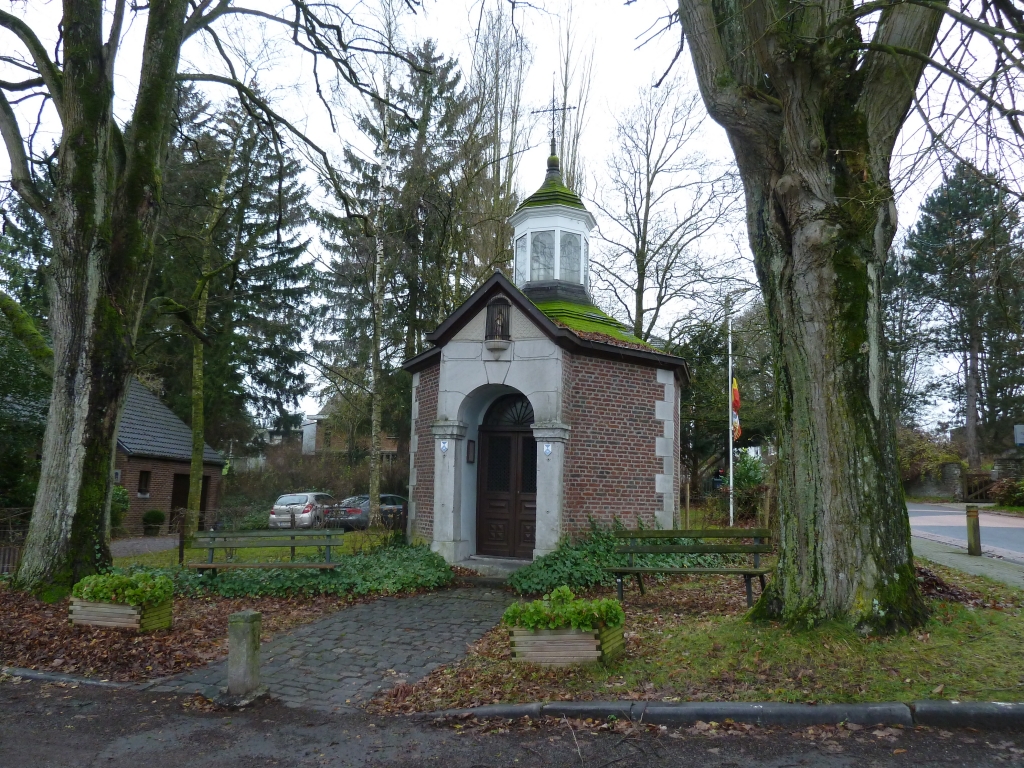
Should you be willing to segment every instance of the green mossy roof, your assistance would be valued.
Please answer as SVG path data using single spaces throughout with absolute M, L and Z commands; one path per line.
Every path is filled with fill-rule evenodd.
M 536 305 L 541 312 L 556 323 L 573 331 L 585 334 L 600 334 L 620 342 L 657 352 L 661 351 L 646 343 L 629 332 L 628 328 L 593 305 L 579 304 L 562 300 L 537 303 Z
M 559 172 L 558 159 L 555 155 L 548 160 L 549 170 L 541 187 L 524 201 L 518 208 L 535 207 L 559 204 L 586 210 L 581 198 L 572 190 L 565 185 Z

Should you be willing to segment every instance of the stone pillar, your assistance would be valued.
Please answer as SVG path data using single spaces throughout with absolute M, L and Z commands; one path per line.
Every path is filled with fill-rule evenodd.
M 227 692 L 229 696 L 244 696 L 260 688 L 260 656 L 261 612 L 246 609 L 229 615 L 228 641 L 229 647 Z
M 438 420 L 431 425 L 435 445 L 434 502 L 434 516 L 432 549 L 450 563 L 459 562 L 468 558 L 471 553 L 470 543 L 462 539 L 462 505 L 461 492 L 465 445 L 466 425 L 460 421 Z
M 531 427 L 538 444 L 537 466 L 536 521 L 534 559 L 549 553 L 557 548 L 562 532 L 562 514 L 564 499 L 564 459 L 565 445 L 569 437 L 570 427 L 562 422 L 535 422 Z
M 665 387 L 665 400 L 655 402 L 655 420 L 662 422 L 662 436 L 655 440 L 655 455 L 662 460 L 662 472 L 655 475 L 655 492 L 662 495 L 662 502 L 659 508 L 655 510 L 655 520 L 659 529 L 671 529 L 675 527 L 676 512 L 678 508 L 678 495 L 676 483 L 677 473 L 675 457 L 675 445 L 679 438 L 675 418 L 675 413 L 678 396 L 676 390 L 674 373 L 669 370 L 657 370 L 657 382 Z

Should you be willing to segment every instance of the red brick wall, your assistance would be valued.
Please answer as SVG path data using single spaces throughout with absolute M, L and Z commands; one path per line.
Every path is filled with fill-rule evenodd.
M 416 476 L 416 482 L 410 492 L 416 507 L 415 533 L 429 541 L 433 539 L 434 465 L 434 441 L 431 426 L 437 417 L 440 366 L 439 364 L 419 372 L 419 383 L 414 392 L 414 396 L 418 405 L 418 414 L 412 426 L 412 434 L 417 437 L 417 449 L 412 461 Z
M 571 427 L 565 460 L 565 487 L 563 513 L 563 532 L 572 534 L 588 530 L 591 518 L 602 526 L 609 526 L 616 517 L 632 529 L 640 519 L 647 527 L 654 527 L 656 510 L 662 507 L 663 497 L 655 492 L 655 475 L 665 472 L 663 458 L 655 456 L 656 438 L 663 436 L 663 422 L 655 420 L 655 402 L 665 399 L 665 386 L 657 382 L 657 369 L 566 353 L 563 377 L 564 393 L 564 418 Z
M 170 520 L 173 479 L 174 474 L 189 474 L 190 462 L 127 456 L 118 449 L 114 467 L 122 473 L 118 484 L 127 488 L 131 506 L 126 514 L 124 526 L 131 535 L 143 534 L 142 514 L 151 509 L 159 509 L 164 512 L 166 517 L 163 529 L 165 533 Z M 211 464 L 204 467 L 204 476 L 210 476 L 207 500 L 207 511 L 218 509 L 222 478 L 220 466 Z M 149 498 L 140 498 L 138 494 L 139 474 L 142 470 L 151 472 Z

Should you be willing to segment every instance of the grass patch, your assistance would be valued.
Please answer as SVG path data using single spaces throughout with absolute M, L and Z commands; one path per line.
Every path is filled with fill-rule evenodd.
M 997 505 L 992 507 L 982 508 L 978 511 L 991 511 L 1008 513 L 1018 515 L 1024 515 L 1024 506 L 1011 506 Z
M 611 664 L 572 668 L 549 668 L 513 662 L 510 657 L 506 628 L 496 628 L 486 635 L 459 664 L 437 670 L 420 683 L 377 700 L 376 707 L 386 711 L 422 711 L 487 703 L 569 699 L 699 700 L 819 702 L 904 701 L 929 698 L 1024 701 L 1024 676 L 1019 663 L 1019 651 L 1024 641 L 1023 594 L 1000 584 L 929 564 L 923 585 L 933 613 L 926 625 L 916 632 L 885 638 L 864 638 L 844 624 L 832 623 L 809 630 L 792 630 L 775 623 L 752 623 L 746 620 L 742 580 L 734 577 L 673 577 L 652 585 L 643 598 L 632 589 L 625 600 L 627 653 Z

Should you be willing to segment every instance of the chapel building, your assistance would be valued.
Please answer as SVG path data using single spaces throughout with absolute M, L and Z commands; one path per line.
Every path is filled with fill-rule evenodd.
M 413 375 L 409 523 L 411 536 L 425 539 L 451 564 L 475 555 L 531 559 L 553 551 L 562 537 L 589 531 L 591 521 L 608 527 L 617 519 L 628 527 L 673 528 L 677 519 L 680 494 L 679 400 L 690 379 L 685 361 L 645 343 L 594 305 L 589 292 L 590 234 L 596 222 L 577 194 L 564 185 L 553 143 L 543 186 L 523 202 L 510 220 L 514 230 L 514 284 L 498 271 L 426 338 L 434 346 L 403 365 Z

